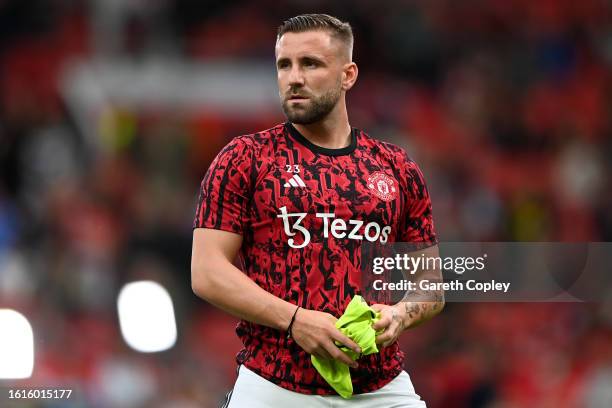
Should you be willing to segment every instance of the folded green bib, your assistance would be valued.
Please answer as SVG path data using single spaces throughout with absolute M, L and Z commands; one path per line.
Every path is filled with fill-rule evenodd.
M 363 355 L 367 355 L 375 353 L 379 351 L 375 342 L 375 338 L 378 333 L 370 326 L 380 318 L 380 313 L 375 312 L 360 295 L 355 295 L 347 307 L 344 313 L 338 320 L 335 325 L 341 332 L 358 344 L 361 349 Z M 320 374 L 341 397 L 350 399 L 353 393 L 353 389 L 349 367 L 343 363 L 334 359 L 330 360 L 321 358 L 311 355 L 311 360 L 315 368 Z M 348 355 L 352 360 L 356 360 L 360 355 L 347 347 L 336 342 L 340 349 Z

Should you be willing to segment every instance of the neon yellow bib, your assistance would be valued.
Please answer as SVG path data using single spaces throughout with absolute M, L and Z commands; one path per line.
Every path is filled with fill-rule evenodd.
M 367 355 L 379 352 L 375 341 L 376 335 L 381 333 L 382 331 L 377 332 L 370 326 L 380 318 L 380 314 L 374 311 L 361 296 L 355 295 L 347 307 L 344 313 L 338 320 L 335 325 L 341 332 L 358 344 L 362 351 L 362 355 Z M 311 355 L 311 360 L 315 368 L 321 375 L 340 396 L 344 398 L 351 398 L 353 393 L 353 389 L 349 367 L 340 361 L 324 359 Z M 356 360 L 360 355 L 347 347 L 336 342 L 340 349 L 348 355 L 352 360 Z

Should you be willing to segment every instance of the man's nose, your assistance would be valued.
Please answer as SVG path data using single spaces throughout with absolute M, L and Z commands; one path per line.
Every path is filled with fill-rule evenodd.
M 298 85 L 300 86 L 304 85 L 304 78 L 302 70 L 297 66 L 295 66 L 291 68 L 289 75 L 289 84 L 290 86 L 294 86 Z

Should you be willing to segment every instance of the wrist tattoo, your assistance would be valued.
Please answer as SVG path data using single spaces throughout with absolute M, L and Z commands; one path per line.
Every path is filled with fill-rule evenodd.
M 419 314 L 421 310 L 420 304 L 416 303 L 409 302 L 405 303 L 405 309 L 406 313 L 411 319 L 415 316 Z

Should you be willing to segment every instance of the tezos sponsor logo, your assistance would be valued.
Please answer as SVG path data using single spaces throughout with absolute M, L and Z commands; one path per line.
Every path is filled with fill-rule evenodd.
M 377 222 L 370 222 L 364 225 L 364 221 L 360 220 L 351 220 L 346 221 L 340 218 L 335 218 L 335 213 L 316 213 L 315 216 L 323 220 L 323 237 L 328 238 L 330 234 L 334 237 L 340 239 L 346 238 L 357 240 L 366 240 L 372 242 L 378 241 L 383 244 L 387 242 L 388 236 L 391 232 L 391 227 L 387 226 L 381 227 Z M 308 213 L 288 213 L 285 205 L 279 209 L 281 212 L 277 217 L 282 218 L 285 232 L 289 237 L 294 237 L 300 232 L 303 237 L 303 242 L 297 245 L 294 238 L 288 238 L 288 245 L 293 248 L 302 248 L 310 243 L 311 235 L 310 231 L 301 224 Z M 291 225 L 290 218 L 295 220 Z

